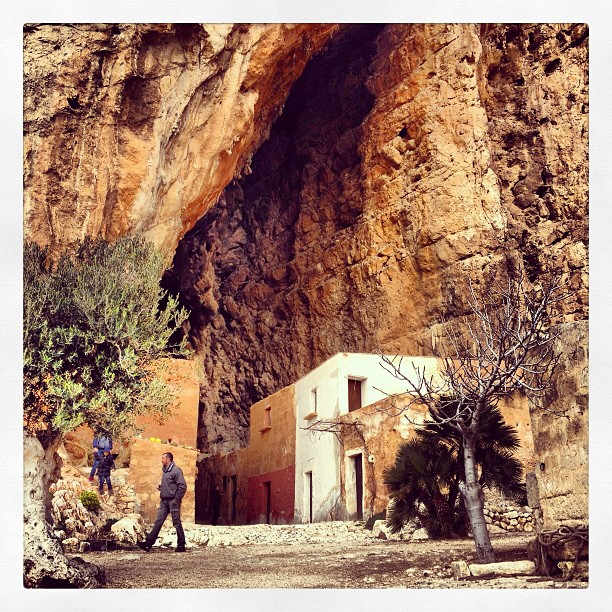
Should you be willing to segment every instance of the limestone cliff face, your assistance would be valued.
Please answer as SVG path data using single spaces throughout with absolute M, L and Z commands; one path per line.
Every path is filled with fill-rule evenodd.
M 531 275 L 547 267 L 549 255 L 557 268 L 573 272 L 577 293 L 557 319 L 567 321 L 588 317 L 587 270 L 587 89 L 585 65 L 585 27 L 555 26 L 433 25 L 347 26 L 306 66 L 270 136 L 253 159 L 251 175 L 229 185 L 215 207 L 178 246 L 172 283 L 193 310 L 190 333 L 199 348 L 206 369 L 201 437 L 214 448 L 226 448 L 244 428 L 246 406 L 301 376 L 339 350 L 430 354 L 438 333 L 440 316 L 457 317 L 465 311 L 466 275 L 478 279 L 483 266 L 506 250 L 518 254 Z
M 317 51 L 335 29 L 335 25 L 214 25 L 192 24 L 166 25 L 33 25 L 24 27 L 25 235 L 58 251 L 87 235 L 101 235 L 110 239 L 128 233 L 143 233 L 171 257 L 179 239 L 214 202 L 227 183 L 239 172 L 246 172 L 251 155 L 268 135 L 271 123 L 280 112 L 290 87 L 312 54 Z
M 299 377 L 339 350 L 429 354 L 438 335 L 440 317 L 459 317 L 465 310 L 465 274 L 478 278 L 483 266 L 506 250 L 522 258 L 531 276 L 550 265 L 573 274 L 576 294 L 556 319 L 567 322 L 588 318 L 588 31 L 585 25 L 312 25 L 27 27 L 25 38 L 25 234 L 59 249 L 86 234 L 112 236 L 143 231 L 175 259 L 166 281 L 192 310 L 188 332 L 206 372 L 201 392 L 200 449 L 226 451 L 246 441 L 248 406 Z

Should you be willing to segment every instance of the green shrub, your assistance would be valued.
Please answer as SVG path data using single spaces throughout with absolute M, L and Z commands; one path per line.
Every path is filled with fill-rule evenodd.
M 98 497 L 96 493 L 92 491 L 84 491 L 79 495 L 79 499 L 82 504 L 87 510 L 95 512 L 99 510 L 100 506 L 100 502 Z

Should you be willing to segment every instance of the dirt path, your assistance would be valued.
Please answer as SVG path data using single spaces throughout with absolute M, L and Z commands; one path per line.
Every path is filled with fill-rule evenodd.
M 355 589 L 372 588 L 584 588 L 588 584 L 578 582 L 566 583 L 539 577 L 515 577 L 457 581 L 452 578 L 451 562 L 462 559 L 474 563 L 473 540 L 434 541 L 384 541 L 372 539 L 364 542 L 345 542 L 335 540 L 324 543 L 272 544 L 253 544 L 241 546 L 196 547 L 185 553 L 176 553 L 171 549 L 155 549 L 149 553 L 134 549 L 87 553 L 79 556 L 106 569 L 107 588 L 141 589 L 146 588 L 351 588 Z M 530 539 L 527 535 L 498 536 L 493 542 L 499 561 L 525 559 L 525 544 Z

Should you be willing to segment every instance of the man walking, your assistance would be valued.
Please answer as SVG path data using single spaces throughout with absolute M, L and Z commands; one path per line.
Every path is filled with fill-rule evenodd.
M 172 522 L 177 534 L 177 543 L 176 552 L 185 552 L 185 536 L 180 517 L 180 508 L 182 499 L 186 492 L 187 486 L 182 471 L 174 462 L 172 452 L 167 452 L 162 455 L 162 474 L 161 483 L 158 487 L 160 491 L 160 503 L 155 522 L 151 531 L 143 542 L 138 542 L 137 546 L 148 553 L 156 540 L 163 524 L 169 513 L 172 517 Z

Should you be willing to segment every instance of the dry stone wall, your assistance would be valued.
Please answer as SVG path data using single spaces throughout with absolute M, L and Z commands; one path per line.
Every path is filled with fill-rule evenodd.
M 113 495 L 108 495 L 105 488 L 105 494 L 99 495 L 97 491 L 97 482 L 90 483 L 87 478 L 88 468 L 81 469 L 66 465 L 62 470 L 62 478 L 49 486 L 51 497 L 51 516 L 55 529 L 55 533 L 65 550 L 78 550 L 82 552 L 87 550 L 91 541 L 107 540 L 134 543 L 139 536 L 145 537 L 142 520 L 137 511 L 139 501 L 133 489 L 127 481 L 127 470 L 123 469 L 112 471 Z M 97 495 L 100 502 L 100 509 L 96 511 L 85 508 L 79 498 L 82 491 L 92 491 Z M 129 529 L 114 529 L 110 524 L 125 521 L 118 527 L 130 525 Z
M 510 532 L 520 531 L 527 532 L 533 532 L 535 527 L 535 523 L 533 510 L 529 506 L 516 507 L 509 505 L 502 506 L 485 504 L 484 514 L 486 523 Z

